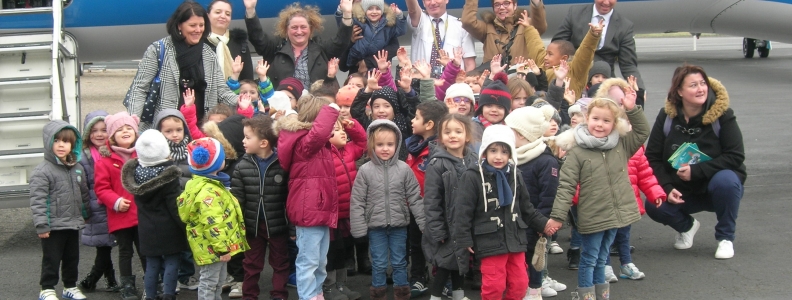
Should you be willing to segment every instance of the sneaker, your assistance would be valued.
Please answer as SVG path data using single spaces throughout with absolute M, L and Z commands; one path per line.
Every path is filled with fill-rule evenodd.
M 414 281 L 411 285 L 411 298 L 417 297 L 422 295 L 422 294 L 428 290 L 428 286 L 427 288 L 422 281 Z
M 549 246 L 549 253 L 554 254 L 560 254 L 564 253 L 564 251 L 556 241 L 552 241 Z
M 612 266 L 608 265 L 609 266 L 605 266 L 605 278 L 606 282 L 613 283 L 618 282 L 618 278 L 614 273 Z
M 48 289 L 44 290 L 41 290 L 39 296 L 38 300 L 59 300 L 56 295 L 56 293 L 54 289 Z
M 442 294 L 448 298 L 451 299 L 453 299 L 452 287 L 451 282 L 449 279 L 444 286 Z
M 621 275 L 620 273 L 620 278 L 628 279 L 637 280 L 645 278 L 645 274 L 638 269 L 633 263 L 629 263 L 620 267 Z
M 728 240 L 723 240 L 719 242 L 717 250 L 715 254 L 715 258 L 718 259 L 729 259 L 733 257 L 734 255 L 733 242 Z
M 291 273 L 289 276 L 289 278 L 286 285 L 289 287 L 297 288 L 296 287 L 296 273 Z
M 234 280 L 233 276 L 228 275 L 226 281 L 222 286 L 222 288 L 223 292 L 229 291 L 236 282 Z
M 73 288 L 64 288 L 62 295 L 63 299 L 80 300 L 84 300 L 88 298 L 81 292 L 79 288 L 75 287 L 71 287 Z
M 544 297 L 553 297 L 558 295 L 558 292 L 555 290 L 549 287 L 544 287 L 544 284 L 543 287 L 539 289 L 541 289 L 541 296 Z
M 184 289 L 193 291 L 197 290 L 199 285 L 199 281 L 193 277 L 189 277 L 187 281 L 188 282 L 179 282 L 177 286 L 177 289 Z M 224 288 L 225 290 L 225 286 L 224 284 Z
M 243 294 L 242 289 L 242 282 L 234 282 L 236 283 L 232 286 L 230 291 L 228 295 L 229 298 L 234 299 L 242 298 Z
M 676 241 L 674 245 L 675 249 L 687 249 L 691 248 L 693 244 L 693 240 L 696 233 L 700 226 L 700 223 L 695 219 L 693 219 L 693 224 L 690 230 L 686 232 L 680 233 L 677 234 Z
M 542 294 L 542 289 L 540 288 L 529 288 L 528 291 L 523 299 L 524 300 L 542 300 L 543 295 Z
M 563 291 L 567 289 L 566 285 L 555 280 L 548 276 L 544 278 L 543 283 L 543 288 L 547 287 L 551 288 L 557 292 L 559 292 Z

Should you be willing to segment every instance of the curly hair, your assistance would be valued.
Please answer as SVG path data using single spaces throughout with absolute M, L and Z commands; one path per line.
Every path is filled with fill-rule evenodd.
M 314 37 L 324 29 L 323 24 L 324 19 L 322 18 L 318 6 L 308 5 L 303 6 L 299 2 L 295 2 L 287 6 L 287 7 L 280 11 L 278 23 L 276 26 L 276 35 L 284 39 L 288 39 L 288 27 L 291 20 L 295 17 L 300 16 L 305 18 L 309 25 L 311 32 L 311 37 Z

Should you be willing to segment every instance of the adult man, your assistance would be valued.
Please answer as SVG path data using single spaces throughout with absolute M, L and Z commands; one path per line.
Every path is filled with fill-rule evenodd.
M 602 19 L 605 25 L 599 44 L 595 53 L 595 60 L 604 60 L 611 66 L 611 77 L 615 77 L 614 63 L 618 60 L 620 70 L 625 80 L 631 75 L 637 77 L 639 88 L 645 88 L 637 66 L 637 59 L 632 22 L 613 10 L 618 0 L 595 0 L 594 4 L 582 5 L 577 5 L 570 7 L 568 14 L 552 40 L 566 40 L 571 42 L 575 48 L 579 47 L 589 28 L 589 23 L 597 24 Z
M 429 62 L 433 68 L 433 74 L 440 70 L 437 58 L 439 57 L 438 50 L 443 48 L 449 56 L 453 57 L 453 48 L 463 47 L 463 70 L 469 71 L 476 67 L 476 54 L 472 37 L 462 27 L 461 21 L 457 18 L 447 14 L 447 8 L 448 0 L 423 0 L 425 11 L 421 10 L 417 0 L 406 0 L 408 15 L 408 22 L 413 30 L 412 39 L 411 58 L 413 62 L 420 60 Z

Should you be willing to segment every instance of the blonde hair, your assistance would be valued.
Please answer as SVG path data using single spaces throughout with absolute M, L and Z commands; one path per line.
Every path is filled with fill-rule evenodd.
M 308 22 L 311 34 L 311 38 L 315 36 L 323 30 L 323 22 L 324 20 L 321 16 L 318 6 L 308 5 L 303 6 L 298 2 L 288 5 L 288 6 L 279 12 L 279 19 L 275 29 L 276 35 L 284 39 L 288 39 L 288 27 L 291 20 L 295 17 L 303 17 Z
M 382 133 L 389 133 L 393 134 L 396 143 L 400 143 L 399 138 L 399 133 L 393 128 L 389 126 L 385 125 L 381 125 L 374 129 L 372 133 L 368 136 L 367 147 L 368 157 L 373 158 L 375 154 L 374 150 L 377 137 Z M 395 154 L 398 155 L 398 153 Z
M 323 97 L 317 97 L 310 94 L 306 94 L 299 98 L 297 105 L 298 115 L 298 120 L 301 122 L 313 123 L 322 107 L 331 103 L 327 98 Z
M 615 101 L 608 98 L 602 97 L 597 97 L 599 98 L 594 98 L 588 106 L 587 109 L 586 120 L 588 118 L 594 108 L 601 108 L 609 110 L 612 114 L 614 118 L 614 121 L 620 118 L 627 118 L 624 112 Z

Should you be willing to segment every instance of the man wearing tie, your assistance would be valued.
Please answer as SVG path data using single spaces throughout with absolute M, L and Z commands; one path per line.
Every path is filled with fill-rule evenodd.
M 423 3 L 426 10 L 422 11 L 417 0 L 406 0 L 408 15 L 408 23 L 413 30 L 411 46 L 411 58 L 413 62 L 420 60 L 428 62 L 433 68 L 433 77 L 439 78 L 441 66 L 438 61 L 439 56 L 438 49 L 443 49 L 453 59 L 454 48 L 463 47 L 462 70 L 469 71 L 476 67 L 476 55 L 472 37 L 462 27 L 461 21 L 457 18 L 447 14 L 447 8 L 448 0 L 424 0 Z
M 604 20 L 605 25 L 595 55 L 595 60 L 603 60 L 611 66 L 611 77 L 615 77 L 614 65 L 617 60 L 622 76 L 626 79 L 632 74 L 638 81 L 639 88 L 643 89 L 644 85 L 638 69 L 637 59 L 632 22 L 614 11 L 617 0 L 595 0 L 594 4 L 582 5 L 577 5 L 570 7 L 568 14 L 552 40 L 569 40 L 577 49 L 589 30 L 589 23 L 597 24 L 600 20 Z

